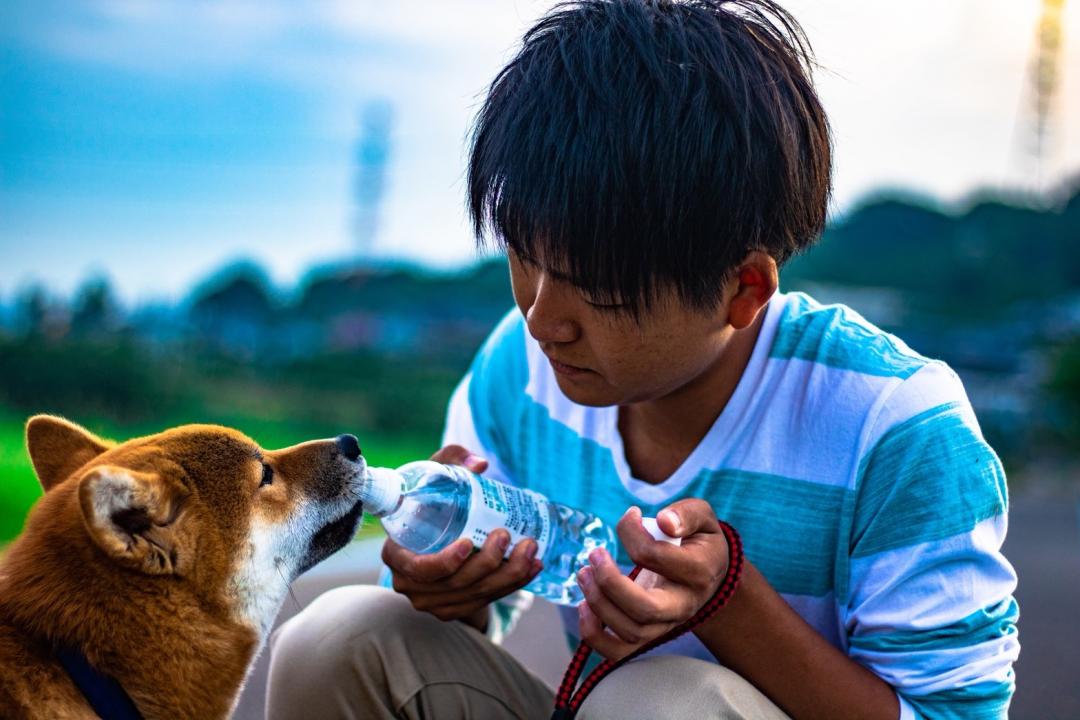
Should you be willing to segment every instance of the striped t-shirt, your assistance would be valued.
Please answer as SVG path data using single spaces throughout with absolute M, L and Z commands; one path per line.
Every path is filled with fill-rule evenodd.
M 488 476 L 541 492 L 557 502 L 589 510 L 613 525 L 632 504 L 650 516 L 680 498 L 702 498 L 741 533 L 747 556 L 788 603 L 827 640 L 895 687 L 901 702 L 901 718 L 1004 718 L 1014 686 L 1012 664 L 1018 655 L 1016 575 L 1000 551 L 1007 527 L 1007 489 L 1001 462 L 984 439 L 958 376 L 943 362 L 925 358 L 843 305 L 822 305 L 803 293 L 776 293 L 770 301 L 752 356 L 730 400 L 698 446 L 666 481 L 653 485 L 632 477 L 617 427 L 618 408 L 575 405 L 560 391 L 550 365 L 515 309 L 492 333 L 451 399 L 444 441 L 467 447 L 491 461 Z M 523 605 L 511 597 L 496 609 L 494 635 L 506 633 Z M 693 634 L 657 650 L 713 659 Z M 577 612 L 563 607 L 567 639 L 577 644 Z M 629 557 L 615 558 L 628 569 Z

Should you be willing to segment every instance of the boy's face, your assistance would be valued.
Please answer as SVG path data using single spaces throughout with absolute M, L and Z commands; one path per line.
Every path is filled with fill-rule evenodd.
M 682 389 L 716 365 L 735 331 L 728 321 L 729 292 L 715 310 L 701 310 L 687 307 L 674 292 L 662 293 L 658 301 L 636 318 L 616 307 L 597 305 L 560 275 L 509 252 L 509 262 L 514 299 L 527 322 L 528 329 L 550 361 L 559 386 L 568 398 L 582 405 L 597 406 L 624 405 L 660 399 Z

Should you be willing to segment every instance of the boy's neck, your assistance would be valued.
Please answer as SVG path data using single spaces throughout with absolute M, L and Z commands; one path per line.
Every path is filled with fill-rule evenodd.
M 749 362 L 766 315 L 766 308 L 762 308 L 754 322 L 742 330 L 735 331 L 724 351 L 712 366 L 693 381 L 675 392 L 658 399 L 619 407 L 618 427 L 623 443 L 626 460 L 634 477 L 652 484 L 659 484 L 672 475 L 701 442 L 729 402 Z

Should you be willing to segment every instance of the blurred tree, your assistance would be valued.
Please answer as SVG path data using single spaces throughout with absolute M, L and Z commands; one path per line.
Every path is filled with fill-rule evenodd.
M 197 334 L 197 340 L 241 358 L 256 358 L 266 347 L 275 322 L 276 309 L 269 280 L 261 267 L 249 262 L 240 262 L 227 267 L 202 284 L 193 292 L 188 316 Z
M 1049 299 L 1080 290 L 1080 183 L 1076 183 L 1060 211 L 1045 211 L 990 195 L 977 198 L 964 213 L 951 215 L 927 204 L 912 204 L 911 200 L 883 197 L 860 207 L 826 230 L 818 247 L 794 259 L 784 269 L 785 280 L 826 282 L 851 286 L 895 288 L 907 294 L 906 301 L 913 309 L 954 318 L 1001 320 L 1007 316 L 1016 302 Z
M 66 312 L 62 306 L 50 298 L 44 287 L 39 284 L 33 284 L 20 291 L 15 297 L 14 306 L 15 329 L 16 334 L 32 340 L 41 340 L 46 339 L 55 340 L 61 338 L 66 334 L 68 327 Z
M 1060 346 L 1052 357 L 1052 365 L 1046 385 L 1046 395 L 1049 407 L 1048 434 L 1062 443 L 1065 449 L 1075 453 L 1080 446 L 1080 336 L 1075 336 Z
M 73 337 L 81 339 L 104 340 L 115 339 L 114 334 L 120 329 L 122 317 L 120 309 L 116 301 L 108 279 L 104 275 L 88 279 L 76 294 L 71 313 L 71 332 Z

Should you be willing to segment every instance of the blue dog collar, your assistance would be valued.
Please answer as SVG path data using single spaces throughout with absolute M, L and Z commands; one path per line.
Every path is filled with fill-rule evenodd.
M 92 708 L 102 720 L 144 720 L 131 699 L 116 680 L 99 672 L 91 666 L 81 652 L 70 648 L 56 648 L 56 656 L 74 683 L 86 699 Z

